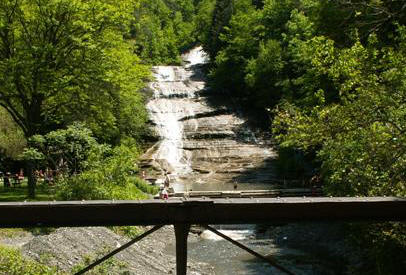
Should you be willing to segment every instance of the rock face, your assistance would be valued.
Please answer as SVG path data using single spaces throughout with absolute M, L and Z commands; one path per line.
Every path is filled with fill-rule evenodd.
M 273 167 L 266 162 L 275 157 L 275 152 L 270 145 L 258 138 L 247 126 L 247 121 L 238 114 L 230 99 L 212 96 L 205 88 L 205 80 L 201 65 L 206 62 L 206 56 L 201 48 L 196 48 L 183 56 L 185 66 L 158 66 L 153 68 L 156 81 L 150 84 L 155 96 L 147 104 L 152 123 L 161 138 L 160 142 L 150 149 L 143 157 L 143 163 L 145 167 L 153 167 L 159 176 L 162 171 L 169 170 L 173 175 L 173 185 L 176 191 L 191 190 L 228 190 L 233 189 L 236 182 L 239 189 L 263 189 L 265 184 L 269 184 L 275 176 Z

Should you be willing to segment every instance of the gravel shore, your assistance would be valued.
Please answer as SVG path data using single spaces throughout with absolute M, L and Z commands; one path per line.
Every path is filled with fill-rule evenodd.
M 97 258 L 106 254 L 110 251 L 128 242 L 130 239 L 119 235 L 104 227 L 85 227 L 81 228 L 59 228 L 50 234 L 35 236 L 28 234 L 15 238 L 5 239 L 1 240 L 1 243 L 16 247 L 21 247 L 23 254 L 38 261 L 44 262 L 51 266 L 55 266 L 68 273 L 72 273 L 72 268 L 83 263 L 86 258 Z M 125 250 L 114 256 L 115 262 L 120 264 L 109 265 L 109 274 L 143 274 L 147 275 L 156 274 L 176 274 L 176 259 L 165 250 L 167 246 L 174 242 L 174 231 L 172 226 L 166 226 L 153 233 Z M 212 267 L 207 264 L 193 261 L 189 259 L 188 264 L 188 274 L 198 275 L 199 274 L 214 274 Z M 194 234 L 190 234 L 189 239 L 198 238 Z

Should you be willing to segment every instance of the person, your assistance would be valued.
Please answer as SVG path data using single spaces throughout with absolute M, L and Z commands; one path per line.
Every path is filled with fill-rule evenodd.
M 21 184 L 21 179 L 20 181 L 19 174 L 17 173 L 15 174 L 13 174 L 13 186 L 16 187 L 16 186 Z
M 163 199 L 166 200 L 169 198 L 168 192 L 166 188 L 165 186 L 162 192 Z
M 163 197 L 164 193 L 163 195 L 164 191 L 163 193 L 164 189 L 165 189 L 163 184 L 161 184 L 159 188 L 159 198 L 161 199 L 165 198 Z
M 320 187 L 321 180 L 320 175 L 317 174 L 313 176 L 310 181 L 311 185 L 311 192 L 312 196 L 317 196 L 318 194 L 318 190 Z
M 20 181 L 24 180 L 24 171 L 21 167 L 19 174 L 18 173 L 18 178 Z
M 42 169 L 40 169 L 39 172 L 39 179 L 40 177 L 43 181 L 44 179 L 44 173 Z
M 6 172 L 8 173 L 5 173 L 3 179 L 4 187 L 10 187 L 10 174 L 11 176 L 10 172 Z
M 53 171 L 51 169 L 47 168 L 46 167 L 44 178 L 44 183 L 48 184 L 52 184 L 54 179 L 53 178 Z
M 165 188 L 169 188 L 170 184 L 170 179 L 169 172 L 166 172 L 165 175 L 164 184 Z

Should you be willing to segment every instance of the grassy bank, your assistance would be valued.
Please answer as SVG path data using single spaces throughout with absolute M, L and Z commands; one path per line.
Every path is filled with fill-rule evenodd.
M 24 179 L 20 185 L 8 187 L 5 187 L 2 180 L 0 182 L 0 202 L 7 202 L 26 201 L 24 200 L 31 201 L 47 201 L 55 199 L 55 191 L 56 191 L 54 186 L 48 186 L 40 182 L 37 184 L 36 193 L 36 199 L 29 199 L 27 195 L 28 193 L 27 179 Z

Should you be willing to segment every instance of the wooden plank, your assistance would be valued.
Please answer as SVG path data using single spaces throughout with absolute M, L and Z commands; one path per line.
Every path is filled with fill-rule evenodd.
M 234 199 L 183 199 L 132 201 L 85 201 L 53 202 L 30 202 L 0 203 L 0 227 L 56 226 L 88 226 L 111 225 L 146 225 L 169 224 L 239 224 L 280 222 L 325 221 L 388 220 L 399 221 L 406 220 L 406 199 L 393 197 L 355 198 L 262 198 L 250 199 L 246 198 Z
M 183 197 L 194 198 L 198 197 L 219 198 L 248 198 L 252 197 L 257 198 L 261 197 L 265 198 L 278 197 L 308 196 L 317 195 L 321 195 L 320 189 L 300 188 L 296 188 L 292 189 L 284 189 L 262 190 L 238 190 L 216 191 L 195 191 L 179 192 L 170 194 L 171 197 Z

